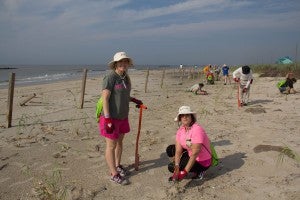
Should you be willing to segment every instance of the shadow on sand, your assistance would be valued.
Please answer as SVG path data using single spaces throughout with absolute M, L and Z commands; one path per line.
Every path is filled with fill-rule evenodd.
M 206 172 L 203 180 L 191 180 L 183 187 L 188 188 L 199 186 L 203 184 L 204 182 L 205 181 L 213 179 L 216 177 L 221 176 L 227 173 L 240 168 L 240 167 L 244 165 L 244 160 L 242 159 L 246 158 L 245 153 L 241 152 L 239 152 L 231 155 L 225 156 L 227 157 L 221 158 L 219 160 L 219 164 L 218 166 L 209 168 Z
M 273 100 L 259 99 L 255 100 L 252 100 L 249 105 L 262 104 L 266 104 L 272 102 L 273 102 Z

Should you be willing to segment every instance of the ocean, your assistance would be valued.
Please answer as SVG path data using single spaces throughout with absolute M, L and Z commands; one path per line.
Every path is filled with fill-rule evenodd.
M 105 65 L 85 65 L 87 66 L 79 65 L 42 65 L 22 66 L 2 65 L 0 68 L 0 88 L 7 88 L 8 86 L 11 73 L 15 73 L 15 86 L 21 86 L 41 84 L 67 80 L 74 80 L 81 79 L 83 74 L 83 70 L 86 69 L 88 70 L 87 76 L 88 78 L 95 77 L 105 74 L 107 70 L 111 70 Z M 169 67 L 167 66 L 144 66 L 135 66 L 133 69 L 139 70 L 144 69 L 151 68 L 151 69 L 163 67 Z

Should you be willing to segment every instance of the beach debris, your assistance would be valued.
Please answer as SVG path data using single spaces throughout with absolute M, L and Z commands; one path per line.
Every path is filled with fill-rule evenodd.
M 59 152 L 55 153 L 53 155 L 54 158 L 63 158 L 67 157 Z
M 54 132 L 58 129 L 56 127 L 48 125 L 42 125 L 41 128 L 41 130 L 44 132 L 42 133 L 54 135 Z
M 100 150 L 100 145 L 98 144 L 96 146 L 95 144 L 95 149 L 98 153 Z
M 25 106 L 25 104 L 31 100 L 35 97 L 36 97 L 36 94 L 34 93 L 27 98 L 21 102 L 20 101 L 20 106 Z
M 2 165 L 0 165 L 0 170 L 1 170 L 8 166 L 9 164 L 10 163 L 6 163 Z

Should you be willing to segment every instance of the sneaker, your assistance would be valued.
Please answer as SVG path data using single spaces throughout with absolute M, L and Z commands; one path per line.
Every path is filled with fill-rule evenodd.
M 118 174 L 110 177 L 112 178 L 110 179 L 111 181 L 121 185 L 128 185 L 129 184 L 128 180 L 124 179 L 120 174 Z
M 129 175 L 129 171 L 128 171 L 121 165 L 120 165 L 116 167 L 117 171 L 120 175 L 120 176 L 124 177 L 128 175 Z
M 204 177 L 205 172 L 203 171 L 199 173 L 195 173 L 195 176 L 192 177 L 192 179 L 202 180 Z

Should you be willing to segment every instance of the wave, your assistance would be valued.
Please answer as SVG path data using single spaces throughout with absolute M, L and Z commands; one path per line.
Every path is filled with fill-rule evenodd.
M 20 86 L 23 85 L 27 85 L 43 83 L 49 83 L 58 81 L 63 80 L 72 80 L 77 79 L 82 77 L 82 71 L 75 71 L 71 72 L 58 73 L 50 74 L 48 73 L 46 74 L 34 76 L 29 76 L 17 78 L 16 76 L 15 84 Z M 104 72 L 106 72 L 102 70 L 88 70 L 88 77 L 92 77 L 97 76 Z M 0 88 L 4 88 L 3 87 L 8 85 L 9 80 L 5 79 L 0 81 Z

